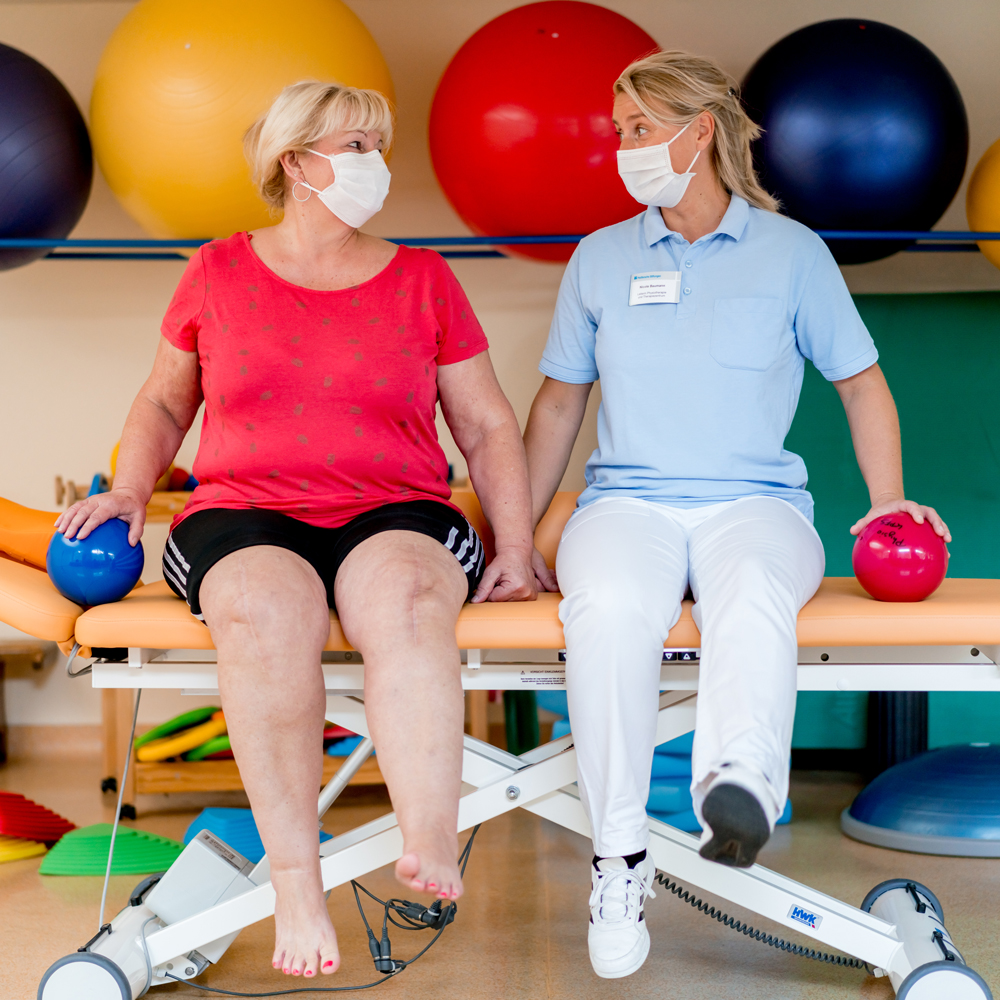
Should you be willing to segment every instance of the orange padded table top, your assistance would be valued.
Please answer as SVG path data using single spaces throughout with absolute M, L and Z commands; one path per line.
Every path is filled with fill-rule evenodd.
M 44 571 L 0 556 L 0 621 L 42 640 L 64 643 L 73 638 L 75 625 L 82 608 L 65 598 L 57 591 Z
M 801 611 L 798 621 L 798 643 L 805 647 L 959 645 L 1000 645 L 1000 580 L 950 579 L 925 602 L 892 604 L 873 601 L 853 578 L 826 577 L 816 595 Z M 190 614 L 185 603 L 173 595 L 165 583 L 156 583 L 140 588 L 118 603 L 94 607 L 83 613 L 76 622 L 76 637 L 83 647 L 141 647 L 171 649 L 213 649 L 209 630 Z M 505 649 L 562 649 L 565 643 L 557 612 L 560 595 L 542 594 L 536 602 L 465 605 L 459 617 L 456 634 L 460 648 Z M 691 601 L 685 601 L 681 618 L 664 644 L 669 648 L 699 647 L 701 638 L 691 616 Z M 331 631 L 326 650 L 351 650 L 335 615 L 331 611 Z

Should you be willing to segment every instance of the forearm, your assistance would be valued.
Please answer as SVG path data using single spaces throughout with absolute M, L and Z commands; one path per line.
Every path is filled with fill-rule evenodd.
M 129 490 L 144 504 L 148 501 L 158 480 L 175 456 L 184 438 L 186 428 L 179 426 L 168 410 L 141 392 L 133 404 L 124 428 L 119 448 L 113 488 Z
M 510 412 L 509 417 L 486 429 L 465 452 L 471 481 L 494 534 L 497 551 L 509 548 L 518 549 L 530 555 L 533 545 L 533 527 L 531 519 L 531 497 L 523 447 L 514 414 Z
M 858 464 L 869 490 L 872 506 L 882 500 L 899 499 L 904 497 L 899 419 L 894 401 L 880 369 L 857 377 L 862 380 L 841 392 Z
M 536 526 L 547 510 L 565 474 L 584 415 L 591 385 L 573 386 L 547 379 L 533 402 L 524 435 L 524 443 L 532 500 L 532 527 Z

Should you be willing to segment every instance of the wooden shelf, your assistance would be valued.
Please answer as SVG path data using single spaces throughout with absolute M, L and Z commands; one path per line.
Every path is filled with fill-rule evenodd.
M 137 794 L 238 791 L 244 789 L 235 761 L 139 762 L 133 757 L 129 768 L 123 803 L 134 806 Z M 133 692 L 129 689 L 103 689 L 102 696 L 104 767 L 105 781 L 122 773 L 133 712 Z M 491 741 L 500 746 L 505 745 L 502 724 L 491 723 L 488 717 L 488 691 L 467 692 L 469 707 L 467 731 L 478 738 Z M 385 784 L 376 759 L 372 756 L 349 781 L 351 785 L 371 786 Z M 323 782 L 327 783 L 346 758 L 323 756 Z
M 176 514 L 183 510 L 187 502 L 191 496 L 191 492 L 181 491 L 155 491 L 146 506 L 147 512 L 146 523 L 163 523 L 170 522 Z
M 170 762 L 133 762 L 135 778 L 135 794 L 228 791 L 238 791 L 244 789 L 235 760 L 218 760 L 214 761 Z M 370 757 L 350 780 L 350 785 L 379 785 L 384 783 L 375 757 Z M 325 755 L 323 761 L 323 782 L 328 781 L 347 758 Z

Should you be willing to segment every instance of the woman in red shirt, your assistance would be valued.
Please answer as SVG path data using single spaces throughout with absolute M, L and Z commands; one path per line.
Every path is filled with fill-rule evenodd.
M 112 516 L 128 521 L 133 545 L 142 534 L 146 503 L 204 400 L 205 412 L 194 473 L 200 484 L 172 527 L 164 555 L 164 577 L 210 629 L 218 654 L 219 685 L 235 755 L 268 856 L 277 899 L 274 966 L 294 975 L 335 972 L 340 958 L 322 891 L 315 810 L 325 706 L 321 653 L 329 635 L 328 607 L 336 607 L 346 637 L 364 656 L 366 713 L 405 842 L 395 873 L 406 887 L 452 900 L 463 891 L 457 865 L 457 821 L 464 708 L 454 624 L 465 600 L 534 600 L 529 488 L 517 421 L 495 378 L 482 329 L 448 265 L 434 252 L 398 247 L 357 230 L 380 208 L 389 183 L 381 151 L 391 143 L 391 109 L 377 93 L 309 81 L 287 88 L 246 135 L 246 149 L 260 193 L 285 215 L 276 226 L 209 243 L 193 256 L 167 312 L 153 371 L 136 398 L 124 429 L 113 491 L 76 503 L 59 518 L 58 530 L 81 537 Z M 438 399 L 496 537 L 496 557 L 484 571 L 482 543 L 450 499 L 445 458 L 433 422 Z

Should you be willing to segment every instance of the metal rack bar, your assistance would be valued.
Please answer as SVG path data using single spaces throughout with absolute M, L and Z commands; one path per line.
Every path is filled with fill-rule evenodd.
M 186 256 L 176 251 L 180 249 L 196 249 L 211 240 L 205 239 L 76 239 L 0 238 L 0 249 L 47 249 L 46 259 L 184 260 Z M 442 256 L 456 258 L 506 257 L 497 247 L 515 246 L 576 244 L 584 237 L 580 234 L 546 234 L 540 235 L 426 237 L 403 237 L 387 238 L 391 242 L 405 246 L 441 248 Z M 979 252 L 977 241 L 1000 241 L 1000 232 L 954 231 L 895 231 L 817 230 L 817 235 L 826 240 L 906 241 L 911 243 L 905 250 L 911 252 Z

